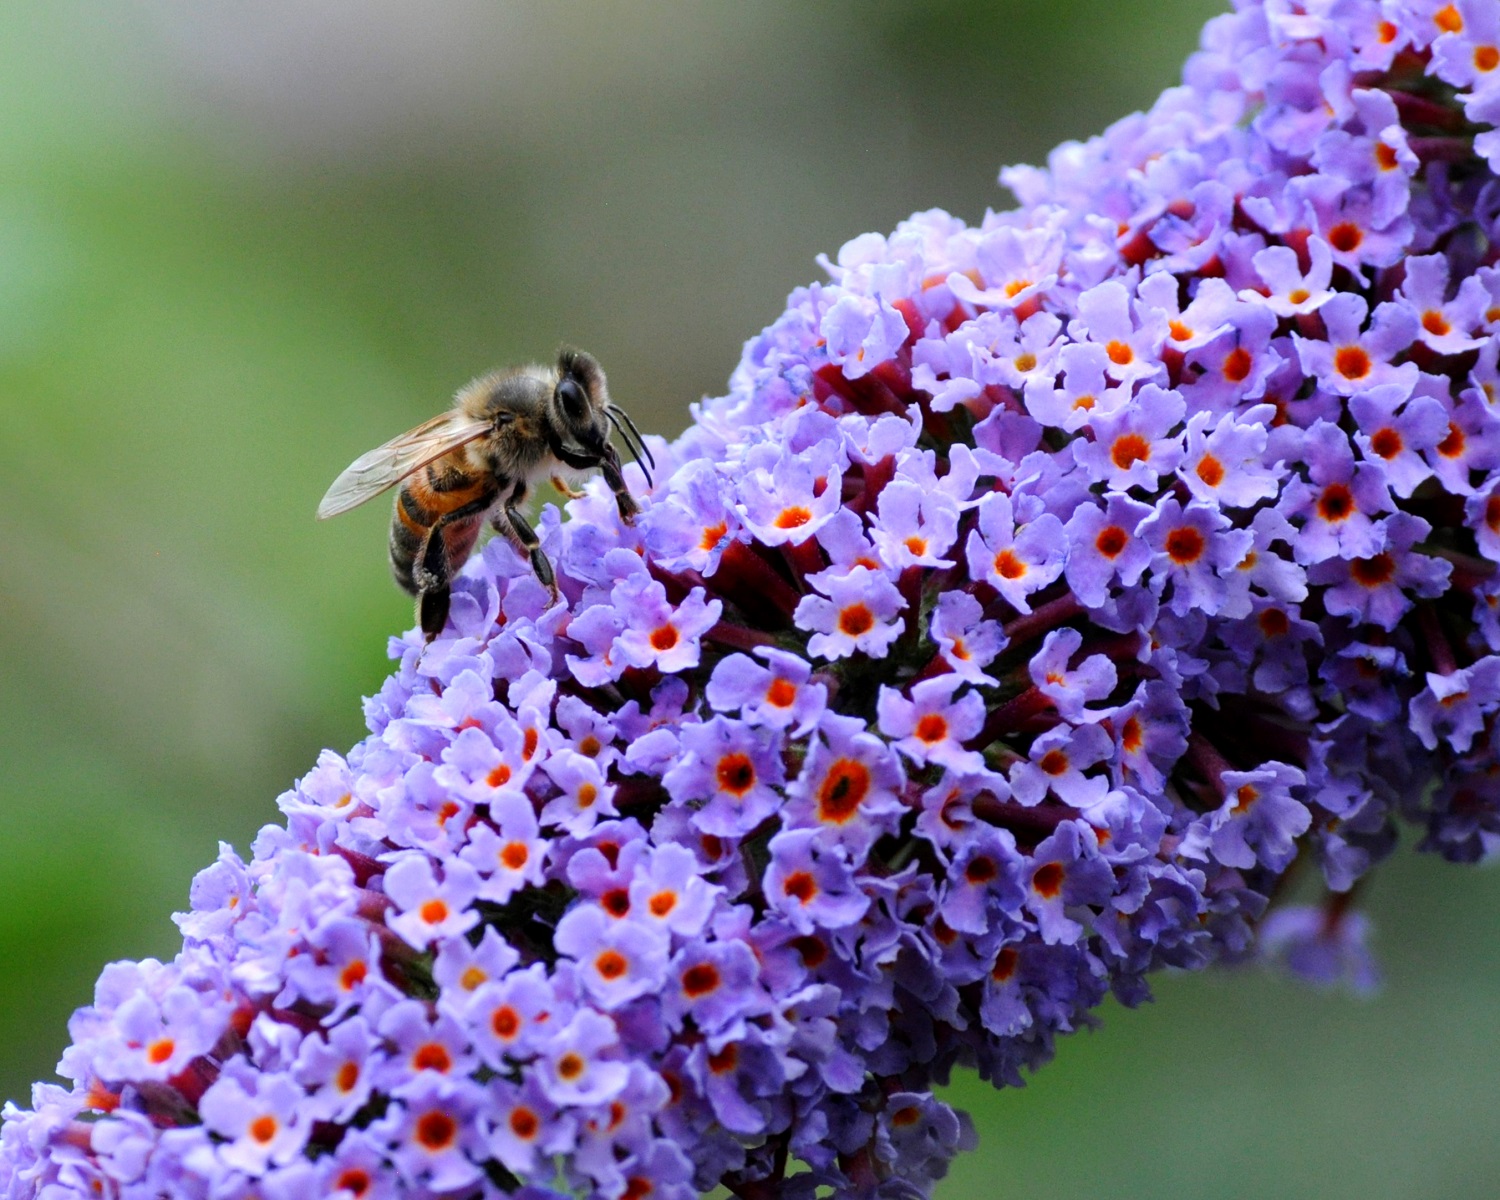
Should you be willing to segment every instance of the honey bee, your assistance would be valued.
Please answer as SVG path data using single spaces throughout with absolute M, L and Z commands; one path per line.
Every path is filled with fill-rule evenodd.
M 451 580 L 472 552 L 485 519 L 527 557 L 538 580 L 558 596 L 554 573 L 534 530 L 521 511 L 532 486 L 546 478 L 571 498 L 582 496 L 565 481 L 565 473 L 599 467 L 614 496 L 621 520 L 631 524 L 640 510 L 624 482 L 620 457 L 608 438 L 613 426 L 650 482 L 654 459 L 629 415 L 609 400 L 604 373 L 593 355 L 564 346 L 554 367 L 531 365 L 495 372 L 473 380 L 457 392 L 453 408 L 359 457 L 338 476 L 317 508 L 320 520 L 348 511 L 399 483 L 389 538 L 390 563 L 397 584 L 417 598 L 417 619 L 429 643 L 442 631 L 449 613 Z

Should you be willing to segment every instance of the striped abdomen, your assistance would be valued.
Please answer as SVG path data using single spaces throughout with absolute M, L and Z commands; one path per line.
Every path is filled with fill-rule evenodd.
M 442 556 L 426 555 L 426 564 L 443 576 L 434 582 L 446 584 L 464 563 L 474 548 L 486 511 L 499 496 L 497 482 L 489 472 L 464 470 L 449 459 L 442 459 L 410 475 L 398 489 L 392 521 L 389 548 L 392 571 L 398 585 L 415 596 L 422 588 L 414 577 L 430 531 L 448 514 L 464 508 L 480 509 L 444 522 L 440 533 L 446 550 Z

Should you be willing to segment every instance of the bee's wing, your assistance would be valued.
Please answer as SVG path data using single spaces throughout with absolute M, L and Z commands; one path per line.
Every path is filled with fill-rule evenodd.
M 388 489 L 424 466 L 491 431 L 492 421 L 471 419 L 455 409 L 428 421 L 359 457 L 337 477 L 320 503 L 317 512 L 318 519 L 331 517 L 350 510 Z

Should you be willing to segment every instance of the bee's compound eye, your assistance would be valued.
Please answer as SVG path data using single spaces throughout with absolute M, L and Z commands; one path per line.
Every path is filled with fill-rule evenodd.
M 562 405 L 564 411 L 571 420 L 581 424 L 588 420 L 590 408 L 586 395 L 577 380 L 569 376 L 562 379 L 556 387 L 556 394 Z

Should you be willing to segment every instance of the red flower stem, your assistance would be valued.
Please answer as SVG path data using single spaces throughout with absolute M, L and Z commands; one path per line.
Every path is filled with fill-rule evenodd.
M 1449 162 L 1459 162 L 1474 157 L 1474 147 L 1471 139 L 1460 136 L 1425 136 L 1408 138 L 1408 145 L 1423 164 L 1438 161 Z
M 353 871 L 355 884 L 360 888 L 366 888 L 371 879 L 384 873 L 384 865 L 375 859 L 336 843 L 331 848 L 332 852 L 349 863 Z
M 1417 605 L 1417 623 L 1423 636 L 1423 640 L 1434 667 L 1438 673 L 1445 676 L 1453 674 L 1458 668 L 1453 649 L 1442 626 L 1435 608 L 1429 604 Z
M 357 892 L 357 901 L 356 912 L 358 916 L 383 928 L 385 927 L 385 912 L 395 906 L 388 896 L 365 888 L 359 888 Z
M 990 824 L 1019 833 L 1038 834 L 1037 841 L 1051 834 L 1064 821 L 1076 819 L 1081 815 L 1078 810 L 1064 804 L 1051 804 L 1040 806 L 1028 806 L 1012 801 L 1001 801 L 991 793 L 985 792 L 975 797 L 971 805 L 975 816 Z
M 759 647 L 776 645 L 776 639 L 769 634 L 744 626 L 721 620 L 702 635 L 706 639 L 740 651 L 749 652 Z
M 884 488 L 894 477 L 896 466 L 894 456 L 888 455 L 877 462 L 863 467 L 863 485 L 860 494 L 847 505 L 857 513 L 862 514 L 872 511 L 875 507 L 879 495 Z
M 991 712 L 979 734 L 967 744 L 968 748 L 982 750 L 1005 734 L 1018 732 L 1031 720 L 1052 707 L 1052 700 L 1038 689 L 1032 686 L 999 706 Z
M 1016 644 L 1044 634 L 1085 611 L 1071 590 L 1054 599 L 1038 606 L 1030 612 L 1003 625 L 1003 631 L 1011 644 Z
M 1219 794 L 1223 795 L 1222 775 L 1226 772 L 1234 769 L 1227 759 L 1200 733 L 1194 732 L 1189 736 L 1186 756 L 1188 760 Z
M 782 553 L 797 580 L 804 585 L 807 576 L 822 571 L 828 564 L 821 547 L 815 537 L 809 536 L 803 542 L 782 544 Z
M 1403 124 L 1426 125 L 1442 129 L 1461 130 L 1465 123 L 1463 115 L 1453 108 L 1425 97 L 1408 92 L 1394 89 L 1385 89 L 1395 104 Z
M 736 541 L 723 553 L 719 569 L 709 583 L 717 593 L 757 616 L 779 616 L 782 626 L 790 623 L 791 617 L 801 598 L 786 580 L 759 554 L 744 543 Z

